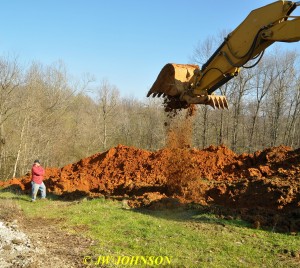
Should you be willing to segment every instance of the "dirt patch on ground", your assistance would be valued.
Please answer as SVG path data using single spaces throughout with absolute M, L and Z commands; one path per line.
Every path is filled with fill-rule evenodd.
M 62 230 L 63 222 L 59 217 L 55 219 L 49 219 L 41 217 L 37 218 L 30 218 L 24 217 L 20 208 L 12 200 L 2 200 L 0 208 L 1 214 L 0 217 L 0 267 L 28 267 L 33 268 L 42 267 L 65 268 L 85 267 L 82 263 L 83 256 L 87 254 L 94 242 L 88 238 L 75 234 L 71 234 L 67 231 Z M 9 213 L 2 213 L 5 211 L 9 211 Z
M 82 263 L 83 256 L 86 255 L 90 247 L 94 244 L 93 241 L 85 237 L 74 234 L 71 234 L 58 228 L 58 226 L 62 225 L 59 219 L 33 218 L 35 219 L 27 219 L 22 221 L 21 228 L 28 235 L 34 246 L 39 249 L 39 255 L 36 261 L 36 267 L 46 266 L 51 267 L 85 267 Z M 35 227 L 38 223 L 39 227 L 35 229 Z

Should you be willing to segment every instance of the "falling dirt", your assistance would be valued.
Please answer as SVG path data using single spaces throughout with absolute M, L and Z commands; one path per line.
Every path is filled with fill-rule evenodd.
M 167 114 L 167 116 L 171 118 L 175 117 L 178 113 L 180 111 L 183 109 L 185 109 L 189 108 L 189 103 L 188 105 L 185 101 L 181 101 L 178 97 L 168 96 L 168 95 L 164 97 L 163 106 L 164 106 L 164 110 Z
M 133 147 L 119 145 L 103 153 L 99 153 L 83 159 L 76 163 L 70 164 L 61 168 L 46 168 L 45 183 L 47 187 L 47 191 L 66 199 L 74 199 L 85 196 L 93 197 L 104 196 L 128 200 L 128 204 L 132 207 L 146 206 L 150 208 L 159 207 L 165 204 L 174 205 L 191 203 L 220 209 L 219 215 L 229 214 L 250 221 L 254 227 L 271 227 L 277 231 L 300 232 L 300 149 L 294 150 L 285 146 L 270 148 L 250 154 L 238 155 L 224 146 L 211 146 L 203 150 L 191 148 L 190 132 L 192 119 L 169 129 L 168 142 L 166 148 L 155 152 L 151 152 Z M 9 187 L 30 193 L 30 173 L 20 178 L 14 178 L 5 182 L 0 182 L 0 187 Z M 175 203 L 169 200 L 177 200 Z
M 165 162 L 167 166 L 165 170 L 166 181 L 166 185 L 168 189 L 168 195 L 176 194 L 183 195 L 185 186 L 193 177 L 193 168 L 190 166 L 193 165 L 193 161 L 190 157 L 190 149 L 192 144 L 193 116 L 193 109 L 189 108 L 184 116 L 184 117 L 175 120 L 171 120 L 169 127 L 167 131 L 167 137 L 166 148 L 169 150 L 167 158 Z

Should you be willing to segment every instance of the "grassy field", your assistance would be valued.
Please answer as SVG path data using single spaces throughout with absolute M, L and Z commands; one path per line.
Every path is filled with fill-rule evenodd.
M 19 195 L 8 192 L 0 192 L 0 200 L 10 200 L 20 207 L 23 216 L 29 218 L 59 218 L 58 227 L 67 232 L 89 237 L 96 241 L 95 245 L 88 252 L 84 252 L 79 258 L 85 257 L 86 266 L 93 267 L 236 267 L 300 267 L 300 235 L 283 234 L 249 228 L 247 223 L 237 220 L 227 220 L 219 219 L 215 215 L 195 209 L 184 209 L 152 211 L 144 209 L 138 210 L 124 209 L 121 202 L 103 199 L 85 200 L 69 202 L 52 199 L 42 202 L 30 203 L 30 197 L 23 195 Z

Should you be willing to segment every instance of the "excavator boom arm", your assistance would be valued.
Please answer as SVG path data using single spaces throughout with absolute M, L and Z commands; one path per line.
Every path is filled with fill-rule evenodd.
M 149 91 L 147 96 L 159 96 L 163 95 L 167 98 L 167 102 L 172 109 L 186 108 L 191 104 L 204 104 L 219 108 L 228 108 L 226 97 L 212 95 L 213 92 L 226 83 L 232 78 L 238 75 L 241 67 L 245 67 L 245 64 L 254 59 L 261 58 L 265 49 L 277 41 L 284 42 L 295 42 L 300 40 L 300 17 L 293 17 L 289 15 L 300 5 L 300 2 L 284 1 L 277 1 L 252 11 L 240 25 L 226 37 L 224 41 L 208 60 L 200 69 L 198 65 L 176 64 L 168 64 L 163 68 L 154 84 Z

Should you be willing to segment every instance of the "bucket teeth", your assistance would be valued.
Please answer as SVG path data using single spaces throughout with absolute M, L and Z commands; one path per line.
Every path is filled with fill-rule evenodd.
M 220 108 L 222 109 L 226 109 L 225 108 L 222 98 L 220 98 L 219 105 L 220 103 Z
M 215 100 L 215 104 L 216 108 L 220 109 L 220 107 L 219 100 L 220 102 L 219 98 L 216 98 Z
M 165 94 L 161 92 L 150 92 L 147 94 L 147 98 L 148 97 L 152 96 L 153 98 L 158 97 L 160 97 Z
M 228 109 L 228 105 L 227 100 L 225 96 L 212 95 L 208 95 L 208 102 L 207 100 L 206 105 L 209 105 L 215 109 L 215 108 L 222 109 Z
M 228 108 L 228 103 L 226 98 L 225 95 L 222 99 L 223 105 L 227 110 Z

